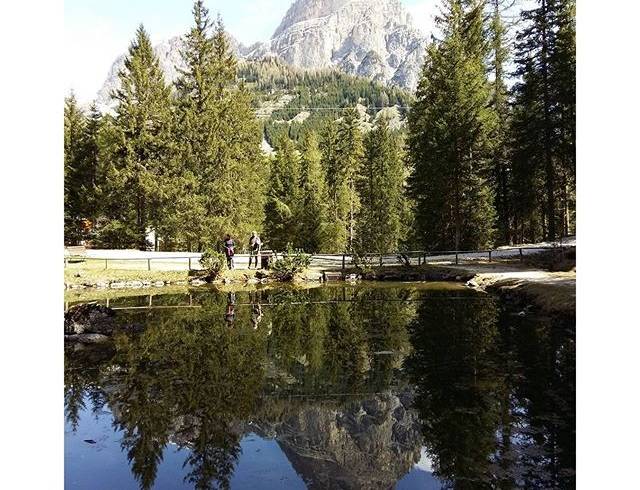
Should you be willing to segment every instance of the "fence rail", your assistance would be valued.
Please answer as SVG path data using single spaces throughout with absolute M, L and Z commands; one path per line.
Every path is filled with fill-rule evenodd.
M 458 264 L 462 261 L 470 261 L 487 260 L 491 262 L 502 259 L 518 259 L 522 262 L 526 256 L 545 251 L 563 254 L 567 248 L 574 248 L 574 245 L 557 244 L 546 246 L 527 246 L 495 249 L 475 250 L 402 251 L 392 254 L 368 253 L 358 255 L 374 266 L 415 265 L 419 266 L 428 263 L 453 263 Z M 202 270 L 198 256 L 194 254 L 186 255 L 168 255 L 108 257 L 92 256 L 88 255 L 82 256 L 64 256 L 65 267 L 78 262 L 89 264 L 96 269 L 153 270 L 175 271 L 184 270 Z M 339 254 L 311 254 L 311 266 L 318 268 L 338 268 L 344 271 L 347 267 L 355 264 L 354 254 L 346 253 Z M 237 269 L 242 269 L 249 261 L 250 254 L 236 254 L 234 258 Z M 282 254 L 268 251 L 264 254 L 269 254 L 276 258 Z

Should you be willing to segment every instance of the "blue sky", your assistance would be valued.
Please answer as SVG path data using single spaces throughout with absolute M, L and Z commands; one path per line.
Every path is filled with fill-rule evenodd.
M 89 102 L 102 85 L 115 58 L 125 52 L 138 24 L 143 22 L 155 43 L 187 31 L 191 23 L 192 0 L 64 0 L 64 25 L 65 86 L 67 90 L 73 89 L 81 102 Z M 294 0 L 204 0 L 213 16 L 220 12 L 229 32 L 242 42 L 248 44 L 269 39 Z M 430 32 L 431 16 L 439 0 L 401 0 L 413 15 L 416 26 L 426 32 Z

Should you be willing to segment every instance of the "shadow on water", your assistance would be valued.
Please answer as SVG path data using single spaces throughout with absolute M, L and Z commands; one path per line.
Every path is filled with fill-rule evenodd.
M 572 488 L 575 484 L 575 351 L 573 327 L 548 319 L 515 317 L 490 297 L 462 289 L 420 289 L 399 285 L 383 288 L 359 287 L 328 287 L 305 290 L 277 289 L 230 292 L 203 291 L 154 297 L 154 305 L 191 307 L 187 308 L 118 309 L 118 321 L 142 323 L 147 327 L 141 335 L 119 335 L 107 346 L 67 346 L 65 354 L 65 479 L 67 488 L 327 488 L 453 488 Z M 111 301 L 122 308 L 145 306 L 145 296 Z

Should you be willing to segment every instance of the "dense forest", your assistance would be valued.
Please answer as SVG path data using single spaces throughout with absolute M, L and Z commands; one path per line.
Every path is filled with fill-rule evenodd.
M 96 247 L 199 251 L 218 242 L 227 232 L 244 243 L 253 229 L 260 232 L 268 247 L 281 250 L 289 245 L 310 252 L 392 252 L 401 249 L 475 249 L 504 244 L 552 240 L 575 233 L 575 0 L 539 0 L 514 23 L 504 0 L 442 0 L 436 36 L 429 44 L 421 78 L 415 94 L 330 70 L 299 71 L 274 60 L 239 62 L 234 58 L 221 20 L 212 21 L 202 1 L 193 3 L 193 26 L 185 36 L 184 68 L 173 85 L 166 82 L 143 25 L 138 29 L 128 51 L 112 113 L 103 114 L 94 106 L 85 111 L 71 93 L 65 100 L 64 123 L 65 199 L 65 243 L 86 242 Z

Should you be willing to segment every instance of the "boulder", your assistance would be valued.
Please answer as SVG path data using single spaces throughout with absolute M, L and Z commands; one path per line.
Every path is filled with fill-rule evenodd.
M 64 324 L 64 330 L 66 335 L 75 335 L 89 333 L 94 333 L 106 335 L 111 335 L 115 328 L 115 312 L 109 308 L 93 303 L 89 303 L 72 307 L 65 313 Z
M 102 343 L 108 341 L 109 337 L 103 334 L 93 333 L 83 333 L 81 334 L 65 335 L 65 342 L 75 342 L 85 344 L 93 344 Z
M 145 285 L 141 282 L 143 281 L 129 281 L 125 283 L 126 288 L 141 288 Z
M 200 286 L 208 284 L 204 281 L 200 279 L 195 279 L 190 282 L 191 287 L 192 286 Z

